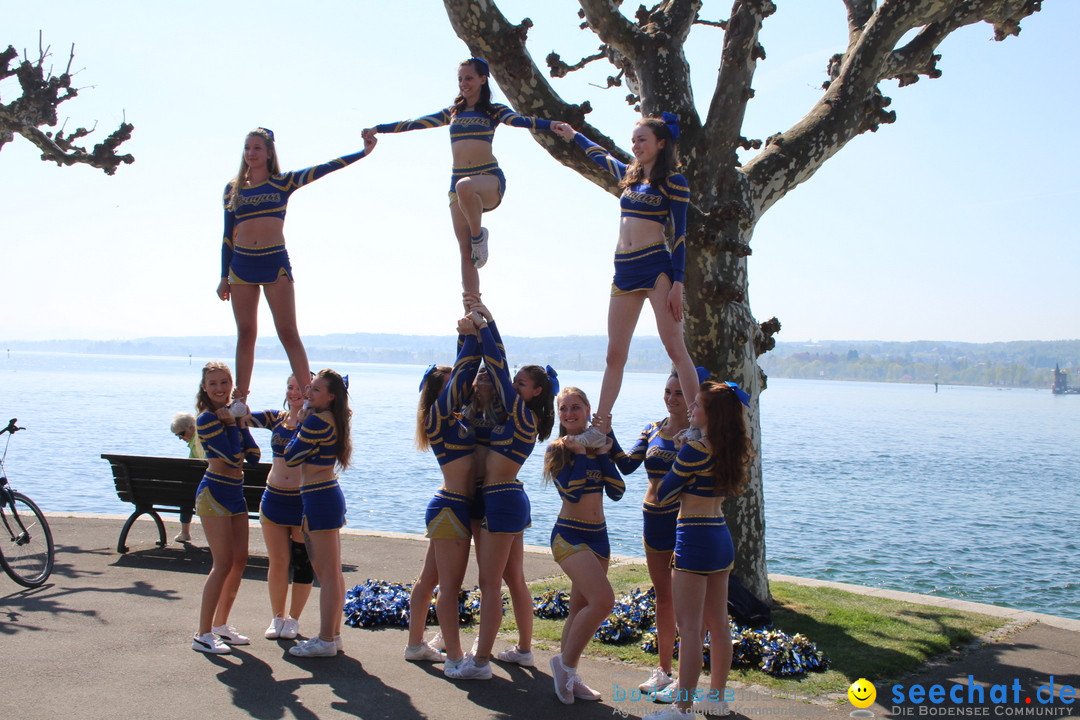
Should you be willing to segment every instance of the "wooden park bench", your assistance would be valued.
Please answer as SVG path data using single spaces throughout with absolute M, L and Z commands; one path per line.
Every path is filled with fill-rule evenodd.
M 122 501 L 133 503 L 136 507 L 124 525 L 119 537 L 117 548 L 118 553 L 126 553 L 128 549 L 125 543 L 129 530 L 140 515 L 147 514 L 155 521 L 159 535 L 158 548 L 167 545 L 164 525 L 159 513 L 165 512 L 178 514 L 193 508 L 197 489 L 207 467 L 206 460 L 195 459 L 107 454 L 101 454 L 102 458 L 111 463 L 116 491 Z M 270 464 L 262 463 L 255 466 L 244 465 L 244 495 L 250 517 L 257 518 Z

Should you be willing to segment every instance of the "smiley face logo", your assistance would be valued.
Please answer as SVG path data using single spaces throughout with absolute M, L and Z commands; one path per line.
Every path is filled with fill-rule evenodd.
M 851 703 L 857 708 L 866 708 L 873 704 L 876 698 L 876 687 L 864 678 L 859 678 L 848 688 L 848 697 Z

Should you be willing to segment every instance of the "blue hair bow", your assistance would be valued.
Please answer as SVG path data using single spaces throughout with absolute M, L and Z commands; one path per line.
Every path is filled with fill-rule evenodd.
M 701 366 L 697 366 L 695 369 L 698 381 L 699 384 L 704 383 L 708 379 L 710 375 L 709 371 L 705 368 Z
M 349 386 L 349 377 L 346 373 L 346 375 L 342 376 L 343 384 L 345 389 L 348 390 Z
M 748 408 L 750 407 L 749 401 L 751 396 L 739 387 L 737 383 L 730 381 L 726 381 L 723 383 L 732 389 L 742 404 Z
M 545 369 L 548 378 L 552 386 L 552 394 L 557 395 L 559 391 L 559 384 L 557 372 L 548 364 Z
M 490 70 L 487 61 L 482 58 L 476 57 L 472 57 L 469 61 L 478 63 L 482 66 L 481 74 L 486 76 L 490 76 Z
M 436 367 L 436 364 L 432 363 L 427 368 L 423 374 L 419 386 L 418 391 L 422 391 L 425 383 L 428 377 L 433 371 Z
M 676 114 L 668 112 L 663 112 L 661 118 L 669 130 L 673 140 L 677 142 L 680 136 L 679 118 Z
M 275 136 L 273 131 L 260 125 L 257 129 L 262 131 L 266 133 L 271 141 L 275 141 Z

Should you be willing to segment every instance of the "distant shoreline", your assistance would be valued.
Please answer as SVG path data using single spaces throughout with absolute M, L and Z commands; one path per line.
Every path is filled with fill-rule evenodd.
M 1042 389 L 1052 388 L 1054 366 L 1058 365 L 1069 375 L 1071 386 L 1080 386 L 1080 340 L 967 343 L 947 341 L 831 341 L 777 343 L 775 349 L 758 358 L 765 375 L 773 378 L 879 382 L 928 385 Z M 304 337 L 309 356 L 316 362 L 422 365 L 453 362 L 454 336 L 406 335 L 355 333 Z M 150 337 L 131 340 L 0 340 L 6 358 L 13 352 L 28 352 L 155 357 L 232 358 L 235 349 L 233 336 L 197 336 L 177 338 Z M 506 337 L 516 357 L 537 357 L 558 368 L 579 371 L 604 371 L 606 336 Z M 640 337 L 633 341 L 626 371 L 668 373 L 671 365 L 658 337 Z M 265 360 L 286 360 L 286 355 L 273 336 L 258 339 L 256 357 Z

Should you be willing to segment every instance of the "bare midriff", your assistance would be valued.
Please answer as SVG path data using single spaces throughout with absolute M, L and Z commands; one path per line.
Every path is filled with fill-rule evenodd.
M 284 245 L 285 241 L 283 230 L 284 222 L 281 218 L 265 217 L 256 217 L 244 221 L 236 225 L 233 245 L 246 248 L 260 248 Z
M 694 516 L 717 516 L 722 515 L 722 504 L 725 498 L 723 496 L 707 497 L 683 493 L 680 495 L 680 506 L 679 517 Z
M 664 225 L 654 221 L 633 217 L 621 217 L 619 236 L 616 250 L 621 253 L 632 252 L 659 243 L 665 242 Z
M 300 467 L 288 467 L 283 457 L 275 457 L 272 462 L 272 466 L 267 478 L 267 483 L 276 487 L 290 490 L 299 488 L 301 484 L 303 474 Z
M 457 140 L 451 144 L 454 167 L 474 166 L 488 164 L 496 161 L 492 151 L 492 144 L 485 141 L 472 139 Z

